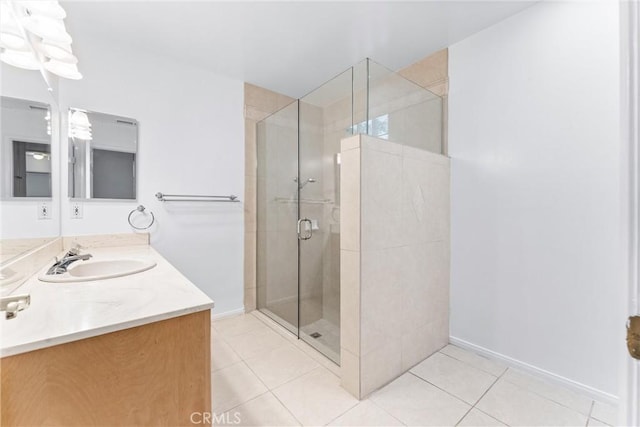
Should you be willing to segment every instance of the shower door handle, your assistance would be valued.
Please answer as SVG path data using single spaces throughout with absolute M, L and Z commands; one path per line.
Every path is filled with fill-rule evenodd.
M 298 239 L 301 240 L 307 240 L 311 238 L 312 236 L 312 223 L 310 219 L 306 218 L 303 218 L 298 220 L 297 225 L 297 229 Z M 302 223 L 304 222 L 308 223 L 308 234 L 302 234 Z

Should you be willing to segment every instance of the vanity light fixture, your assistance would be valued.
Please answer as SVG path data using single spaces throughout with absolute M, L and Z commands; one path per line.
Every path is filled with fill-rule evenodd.
M 69 136 L 72 138 L 88 141 L 92 140 L 91 124 L 87 115 L 86 112 L 79 110 L 69 110 Z
M 21 1 L 1 0 L 0 5 L 0 60 L 10 65 L 25 69 L 47 71 L 61 77 L 76 80 L 82 78 L 82 74 L 78 71 L 77 64 L 78 60 L 73 54 L 71 48 L 72 38 L 67 32 L 63 21 L 67 14 L 57 1 L 44 0 L 36 1 Z

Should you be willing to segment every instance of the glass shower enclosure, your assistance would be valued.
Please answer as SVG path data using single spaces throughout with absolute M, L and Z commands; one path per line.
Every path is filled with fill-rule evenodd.
M 367 59 L 335 77 L 317 89 L 259 122 L 257 128 L 257 308 L 336 363 L 340 365 L 340 145 L 343 138 L 360 133 L 442 153 L 442 98 Z

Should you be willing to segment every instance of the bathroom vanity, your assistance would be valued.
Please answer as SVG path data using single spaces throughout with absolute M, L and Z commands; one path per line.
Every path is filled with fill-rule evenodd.
M 95 260 L 108 259 L 145 259 L 156 263 L 154 268 L 135 274 L 103 280 L 63 283 L 46 283 L 37 279 L 51 266 L 49 262 L 18 289 L 20 293 L 31 294 L 31 306 L 12 319 L 0 319 L 1 345 L 1 425 L 191 425 L 192 413 L 211 412 L 210 339 L 210 310 L 214 303 L 147 244 L 115 247 L 87 248 Z

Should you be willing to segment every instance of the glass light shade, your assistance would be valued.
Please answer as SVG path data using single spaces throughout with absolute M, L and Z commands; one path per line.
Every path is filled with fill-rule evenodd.
M 39 15 L 30 15 L 32 16 L 27 16 L 22 19 L 22 23 L 28 31 L 44 39 L 64 44 L 72 44 L 72 37 L 66 32 L 66 29 L 62 20 L 55 19 Z
M 70 44 L 62 44 L 46 40 L 36 44 L 36 49 L 45 56 L 49 58 L 54 59 L 61 62 L 72 64 L 77 64 L 78 60 L 72 53 L 71 46 Z
M 40 15 L 55 19 L 64 19 L 66 16 L 66 12 L 60 5 L 57 1 L 42 0 L 38 1 L 22 1 L 21 3 L 31 14 L 36 15 Z
M 71 127 L 76 128 L 81 128 L 90 129 L 92 125 L 89 120 L 88 116 L 85 112 L 78 110 L 74 110 L 71 115 L 70 122 Z
M 13 66 L 25 69 L 32 70 L 36 70 L 40 69 L 40 63 L 36 57 L 30 52 L 25 52 L 6 49 L 0 56 L 1 61 Z
M 82 75 L 75 64 L 64 62 L 53 59 L 49 60 L 44 63 L 44 68 L 50 72 L 64 78 L 75 80 L 82 79 Z
M 69 125 L 69 133 L 70 137 L 90 141 L 88 140 L 92 140 L 91 125 L 88 116 L 85 112 L 78 110 L 74 110 L 70 112 Z
M 13 50 L 22 51 L 28 51 L 29 49 L 25 39 L 17 32 L 13 32 L 5 31 L 5 27 L 0 30 L 0 46 L 4 48 Z

